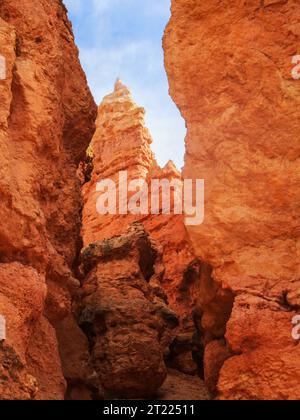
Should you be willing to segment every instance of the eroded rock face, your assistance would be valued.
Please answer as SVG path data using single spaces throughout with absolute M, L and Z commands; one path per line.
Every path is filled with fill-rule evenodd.
M 199 377 L 195 376 L 186 375 L 182 373 L 177 370 L 171 370 L 171 368 L 168 372 L 168 376 L 164 384 L 160 390 L 158 394 L 158 400 L 168 401 L 177 400 L 190 401 L 194 400 L 203 401 L 209 400 L 212 398 L 207 391 L 203 382 Z
M 108 395 L 124 398 L 146 398 L 153 397 L 166 378 L 167 373 L 163 357 L 168 354 L 170 345 L 174 338 L 175 329 L 178 325 L 178 318 L 167 306 L 164 294 L 159 284 L 163 269 L 161 251 L 151 239 L 140 223 L 134 223 L 124 235 L 114 237 L 110 239 L 94 243 L 83 249 L 81 256 L 86 276 L 83 286 L 81 301 L 78 310 L 78 321 L 89 339 L 93 365 L 105 390 Z
M 210 293 L 210 301 L 202 302 L 209 297 L 202 291 L 199 295 L 200 307 L 204 313 L 200 321 L 203 329 L 214 340 L 220 340 L 223 325 L 229 351 L 237 355 L 228 359 L 222 367 L 218 385 L 219 398 L 260 399 L 300 398 L 299 348 L 291 337 L 291 319 L 299 309 L 300 268 L 299 261 L 299 208 L 300 174 L 299 167 L 300 145 L 299 140 L 300 84 L 291 77 L 291 57 L 298 52 L 300 11 L 299 3 L 295 0 L 264 2 L 257 0 L 242 2 L 236 0 L 201 2 L 194 0 L 172 0 L 172 16 L 166 31 L 164 40 L 165 60 L 170 83 L 170 91 L 187 123 L 186 153 L 184 177 L 206 180 L 205 222 L 197 227 L 188 227 L 189 234 L 198 257 L 213 267 L 211 277 L 216 287 L 216 293 Z M 235 299 L 232 312 L 219 319 L 223 302 L 228 309 L 230 293 Z M 210 378 L 216 374 L 211 363 L 206 371 L 214 372 Z M 206 349 L 214 354 L 216 347 Z M 223 352 L 216 357 L 218 365 Z M 214 360 L 207 352 L 206 360 Z
M 47 292 L 45 280 L 34 268 L 16 262 L 0 265 L 0 313 L 6 315 L 7 339 L 2 344 L 0 352 L 0 367 L 1 371 L 0 392 L 1 399 L 32 399 L 41 396 L 45 398 L 60 399 L 64 393 L 65 387 L 65 381 L 63 377 L 56 337 L 54 329 L 44 317 L 44 304 Z
M 135 103 L 129 89 L 118 79 L 113 93 L 105 97 L 99 107 L 95 133 L 88 152 L 88 157 L 83 167 L 82 179 L 84 184 L 82 190 L 84 204 L 82 233 L 84 245 L 87 246 L 93 242 L 110 238 L 115 235 L 124 234 L 131 223 L 135 221 L 142 222 L 146 230 L 163 248 L 163 253 L 164 274 L 161 278 L 161 284 L 167 296 L 170 307 L 180 317 L 180 326 L 177 334 L 184 334 L 187 342 L 186 347 L 181 346 L 179 353 L 175 350 L 172 354 L 176 360 L 170 362 L 186 373 L 194 374 L 197 370 L 197 366 L 192 357 L 193 339 L 195 328 L 192 315 L 194 306 L 196 286 L 198 279 L 199 262 L 196 258 L 189 243 L 183 221 L 183 216 L 174 214 L 174 201 L 171 193 L 171 214 L 162 214 L 162 208 L 160 202 L 160 214 L 151 215 L 151 200 L 150 193 L 152 180 L 176 180 L 181 182 L 181 175 L 171 160 L 163 169 L 159 167 L 151 150 L 152 137 L 145 125 L 144 117 L 145 111 Z M 149 187 L 149 215 L 119 214 L 117 202 L 117 214 L 111 214 L 102 215 L 97 212 L 97 200 L 100 195 L 96 187 L 98 182 L 105 179 L 109 179 L 115 182 L 117 198 L 120 190 L 119 173 L 127 171 L 128 183 L 136 179 L 145 180 Z M 129 192 L 128 201 L 133 194 Z M 161 200 L 163 192 L 159 192 Z
M 0 54 L 6 59 L 6 78 L 0 81 L 0 147 L 1 151 L 0 180 L 1 205 L 0 250 L 1 257 L 0 272 L 0 313 L 7 318 L 8 336 L 5 344 L 22 364 L 23 373 L 18 380 L 9 379 L 9 393 L 1 393 L 1 397 L 63 399 L 66 388 L 65 378 L 74 381 L 78 379 L 71 366 L 78 357 L 87 358 L 88 351 L 86 339 L 76 324 L 71 313 L 71 296 L 77 285 L 71 270 L 79 248 L 80 212 L 80 184 L 76 177 L 76 169 L 93 134 L 96 109 L 79 62 L 71 27 L 66 15 L 66 10 L 60 0 L 2 0 L 0 6 Z M 64 327 L 67 317 L 69 333 L 77 344 L 80 355 L 65 353 L 65 334 Z M 35 384 L 34 391 L 19 394 L 19 382 L 26 377 L 34 378 L 29 382 Z M 6 356 L 1 349 L 1 358 Z

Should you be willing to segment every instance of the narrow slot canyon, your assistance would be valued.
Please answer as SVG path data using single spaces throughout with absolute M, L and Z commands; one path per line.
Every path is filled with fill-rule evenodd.
M 181 175 L 171 160 L 164 168 L 160 168 L 151 149 L 152 138 L 144 122 L 145 110 L 135 103 L 129 89 L 118 79 L 113 92 L 105 97 L 99 107 L 95 133 L 88 149 L 87 159 L 80 164 L 79 172 L 82 182 L 83 210 L 82 215 L 82 228 L 83 246 L 79 271 L 82 275 L 82 286 L 78 300 L 77 317 L 79 325 L 86 334 L 90 345 L 91 365 L 104 384 L 103 395 L 118 398 L 161 398 L 170 400 L 185 396 L 189 399 L 209 399 L 210 395 L 203 382 L 204 376 L 203 364 L 204 344 L 201 340 L 202 307 L 198 303 L 198 290 L 210 281 L 210 272 L 195 256 L 186 234 L 183 215 L 150 214 L 146 215 L 98 215 L 95 209 L 99 194 L 96 187 L 99 180 L 108 179 L 115 181 L 119 192 L 119 173 L 127 170 L 128 183 L 134 179 L 143 179 L 150 185 L 152 179 L 181 179 Z M 161 204 L 164 190 L 160 189 L 158 198 Z
M 175 141 L 181 134 L 173 114 L 167 122 L 164 102 L 154 111 L 143 107 L 133 98 L 141 96 L 141 79 L 132 86 L 119 78 L 97 105 L 81 60 L 103 68 L 109 73 L 118 71 L 128 53 L 132 64 L 137 50 L 159 62 L 149 43 L 129 42 L 126 51 L 114 50 L 107 58 L 113 65 L 105 63 L 105 54 L 95 58 L 89 35 L 97 36 L 113 21 L 103 18 L 107 5 L 97 2 L 97 27 L 84 36 L 80 57 L 70 19 L 69 0 L 1 0 L 0 5 L 0 330 L 0 400 L 88 400 L 204 401 L 225 400 L 300 400 L 300 238 L 299 201 L 300 187 L 300 122 L 299 45 L 300 6 L 297 0 L 223 0 L 173 0 L 162 43 L 169 93 L 186 125 L 184 168 L 177 167 L 174 161 L 181 161 Z M 178 190 L 189 181 L 204 181 L 203 221 L 188 224 L 188 212 L 178 211 Z M 173 123 L 174 141 L 169 144 L 170 160 L 163 166 L 167 151 L 157 154 L 159 141 L 153 133 L 169 131 Z M 78 2 L 72 4 L 78 21 L 88 22 Z M 161 81 L 145 93 L 145 103 L 151 103 Z M 134 36 L 144 23 L 136 22 L 129 35 Z M 118 40 L 122 35 L 112 26 L 109 30 Z M 148 22 L 151 27 L 147 0 L 144 5 Z M 197 215 L 200 203 L 191 200 Z M 155 72 L 156 68 L 150 60 L 146 67 Z M 127 19 L 118 16 L 120 28 Z M 170 192 L 163 188 L 164 182 L 171 185 Z M 154 9 L 152 17 L 157 15 L 161 5 Z M 114 14 L 119 11 L 116 0 Z

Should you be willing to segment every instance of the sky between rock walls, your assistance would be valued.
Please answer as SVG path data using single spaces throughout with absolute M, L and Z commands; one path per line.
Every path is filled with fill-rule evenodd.
M 185 124 L 177 108 L 168 94 L 168 83 L 163 61 L 162 38 L 164 30 L 170 16 L 170 0 L 63 0 L 69 12 L 69 17 L 72 22 L 76 40 L 80 53 L 81 62 L 86 73 L 90 87 L 98 105 L 104 96 L 112 92 L 115 80 L 118 76 L 131 90 L 135 101 L 146 109 L 146 123 L 152 135 L 154 142 L 152 148 L 160 165 L 165 165 L 171 158 L 179 169 L 183 166 L 184 150 Z

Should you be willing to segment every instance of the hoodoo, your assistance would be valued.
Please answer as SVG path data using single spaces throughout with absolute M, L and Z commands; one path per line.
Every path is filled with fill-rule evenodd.
M 92 156 L 92 160 L 88 157 L 89 165 L 82 165 L 91 172 L 88 182 L 84 183 L 82 191 L 84 205 L 83 210 L 82 233 L 84 246 L 125 233 L 129 225 L 136 221 L 141 221 L 149 234 L 164 248 L 163 261 L 166 270 L 162 285 L 167 294 L 171 306 L 181 317 L 183 322 L 192 325 L 192 303 L 183 302 L 185 298 L 193 300 L 188 289 L 186 296 L 182 297 L 178 289 L 184 281 L 184 274 L 195 259 L 192 249 L 189 244 L 184 223 L 184 215 L 175 215 L 173 211 L 168 215 L 161 214 L 151 215 L 151 208 L 148 216 L 127 214 L 102 215 L 97 212 L 96 205 L 100 194 L 97 190 L 97 183 L 102 180 L 109 179 L 115 182 L 117 193 L 119 197 L 119 180 L 120 172 L 127 171 L 127 187 L 129 182 L 134 179 L 142 179 L 150 185 L 152 179 L 180 180 L 182 176 L 171 161 L 162 169 L 158 166 L 151 148 L 152 138 L 144 122 L 145 110 L 137 105 L 133 100 L 130 90 L 118 79 L 113 93 L 105 97 L 99 107 L 95 133 L 88 151 Z M 82 179 L 86 179 L 83 173 Z
M 195 380 L 194 394 L 198 390 L 200 399 L 209 398 L 199 378 L 195 378 L 200 365 L 202 346 L 198 330 L 193 318 L 193 312 L 196 308 L 196 285 L 201 264 L 195 257 L 188 241 L 182 214 L 151 214 L 133 215 L 117 211 L 116 214 L 99 214 L 96 209 L 100 194 L 98 182 L 107 179 L 114 182 L 116 193 L 119 198 L 121 186 L 120 174 L 126 174 L 126 189 L 131 180 L 139 179 L 150 186 L 153 179 L 177 180 L 181 183 L 181 175 L 171 161 L 162 169 L 158 166 L 151 148 L 152 139 L 144 121 L 144 109 L 136 105 L 128 88 L 118 78 L 113 93 L 105 97 L 99 107 L 95 133 L 88 151 L 87 162 L 82 165 L 83 195 L 83 215 L 82 232 L 84 247 L 81 258 L 84 269 L 83 296 L 79 311 L 79 322 L 91 342 L 94 365 L 99 377 L 107 391 L 122 397 L 153 397 L 163 383 L 167 373 L 166 367 L 172 367 L 191 377 L 182 378 L 184 386 Z M 171 381 L 181 380 L 173 374 L 169 376 Z M 104 313 L 97 322 L 95 314 Z M 134 331 L 130 332 L 130 323 L 135 325 Z M 164 191 L 159 191 L 160 203 Z M 126 191 L 125 199 L 130 200 L 130 196 Z M 157 342 L 156 335 L 162 338 Z M 121 207 L 127 209 L 127 203 Z M 116 326 L 111 329 L 111 322 Z M 153 324 L 149 331 L 149 323 Z M 136 356 L 130 356 L 132 351 Z

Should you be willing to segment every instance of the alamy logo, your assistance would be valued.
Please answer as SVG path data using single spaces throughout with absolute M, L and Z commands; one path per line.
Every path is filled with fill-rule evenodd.
M 300 315 L 295 315 L 292 320 L 292 325 L 293 323 L 294 327 L 292 330 L 292 338 L 297 341 L 300 340 Z
M 6 78 L 6 60 L 4 56 L 0 55 L 0 80 L 5 80 Z
M 102 180 L 97 183 L 96 191 L 100 193 L 96 205 L 98 213 L 102 215 L 114 215 L 118 214 L 123 215 L 130 214 L 134 215 L 185 214 L 185 224 L 191 226 L 203 224 L 204 218 L 204 180 L 195 180 L 187 179 L 183 180 L 175 179 L 170 180 L 166 179 L 152 179 L 149 184 L 145 179 L 136 179 L 129 181 L 127 171 L 119 171 L 118 188 L 115 181 L 108 179 Z
M 300 78 L 300 55 L 296 55 L 292 57 L 292 64 L 296 65 L 294 66 L 291 72 L 291 74 L 293 79 L 295 80 L 299 80 Z
M 4 316 L 0 315 L 0 341 L 6 340 L 6 320 Z

